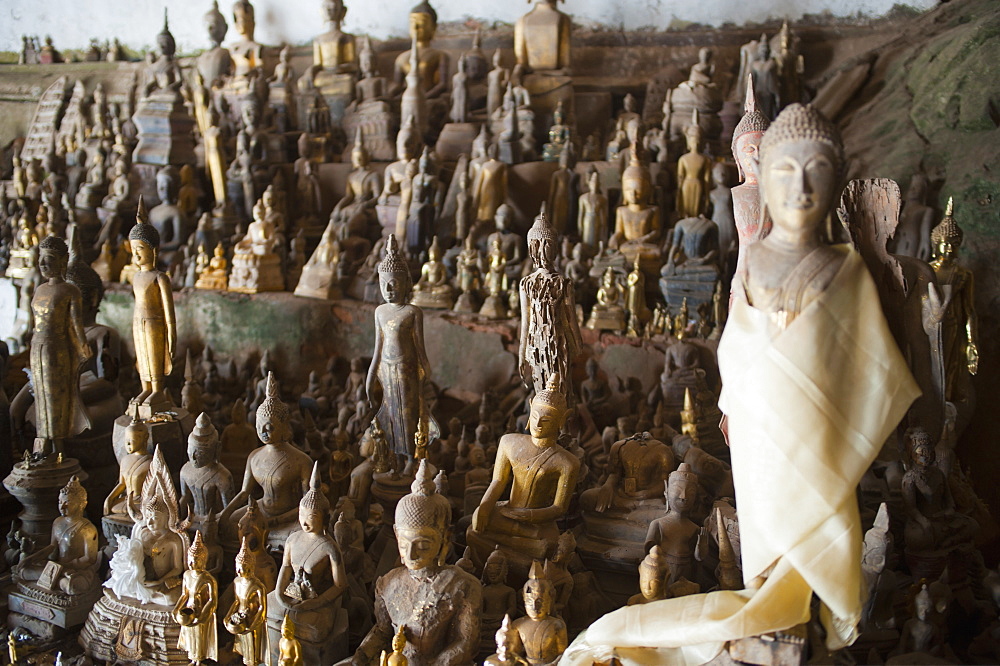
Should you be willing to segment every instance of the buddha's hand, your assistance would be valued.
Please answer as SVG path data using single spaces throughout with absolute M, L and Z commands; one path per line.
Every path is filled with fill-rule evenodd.
M 489 511 L 486 507 L 481 505 L 474 512 L 472 519 L 472 527 L 474 531 L 480 532 L 484 532 L 489 522 Z
M 598 491 L 595 506 L 595 510 L 598 512 L 603 512 L 610 508 L 611 503 L 613 496 L 613 489 L 610 483 L 605 483 Z

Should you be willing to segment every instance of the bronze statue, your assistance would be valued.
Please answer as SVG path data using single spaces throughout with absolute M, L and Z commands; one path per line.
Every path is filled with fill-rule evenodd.
M 592 165 L 587 177 L 588 191 L 580 195 L 578 205 L 578 216 L 577 227 L 581 242 L 590 252 L 595 252 L 599 244 L 607 242 L 609 233 L 608 224 L 608 203 L 607 196 L 601 191 L 600 176 L 596 168 Z
M 607 246 L 621 251 L 628 263 L 633 263 L 637 255 L 644 270 L 651 275 L 660 265 L 661 250 L 659 245 L 661 232 L 661 218 L 658 206 L 650 204 L 650 198 L 652 194 L 652 180 L 647 166 L 639 159 L 638 150 L 632 149 L 629 164 L 622 174 L 622 205 L 616 209 L 615 228 Z
M 677 212 L 681 218 L 697 217 L 707 211 L 708 195 L 712 187 L 712 160 L 700 152 L 702 137 L 702 131 L 698 123 L 698 115 L 695 111 L 693 120 L 685 131 L 688 152 L 679 158 L 677 166 Z
M 610 266 L 605 269 L 597 293 L 597 300 L 586 323 L 586 328 L 594 330 L 607 330 L 623 332 L 626 326 L 626 313 L 623 304 L 625 295 L 614 269 Z
M 447 269 L 441 261 L 441 252 L 436 235 L 428 249 L 428 261 L 422 266 L 420 278 L 413 289 L 414 293 L 412 300 L 413 305 L 424 308 L 441 309 L 452 309 L 454 302 L 454 290 L 448 281 Z

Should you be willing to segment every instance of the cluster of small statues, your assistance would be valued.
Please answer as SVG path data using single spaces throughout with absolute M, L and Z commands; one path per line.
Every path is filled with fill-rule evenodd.
M 18 457 L 4 483 L 25 508 L 8 535 L 10 649 L 45 649 L 74 635 L 89 658 L 110 662 L 288 664 L 657 664 L 765 650 L 783 663 L 844 650 L 882 658 L 996 659 L 999 628 L 977 546 L 993 524 L 955 456 L 956 443 L 975 403 L 971 382 L 980 361 L 972 274 L 957 258 L 963 238 L 951 201 L 937 225 L 925 177 L 915 176 L 905 201 L 890 179 L 856 180 L 838 191 L 847 166 L 838 130 L 803 99 L 802 61 L 787 23 L 772 57 L 767 38 L 745 48 L 740 81 L 745 113 L 731 134 L 731 157 L 720 155 L 722 99 L 709 50 L 702 50 L 687 80 L 665 94 L 662 125 L 648 130 L 629 94 L 605 150 L 578 141 L 573 116 L 569 17 L 542 0 L 515 25 L 512 70 L 498 48 L 489 60 L 477 39 L 455 64 L 433 45 L 438 16 L 426 0 L 410 10 L 411 48 L 396 58 L 391 80 L 378 75 L 372 42 L 343 32 L 344 2 L 323 1 L 328 30 L 313 40 L 313 65 L 296 77 L 289 57 L 254 41 L 255 8 L 240 0 L 232 8 L 239 40 L 223 48 L 228 22 L 215 3 L 204 19 L 212 43 L 188 77 L 179 66 L 165 16 L 157 48 L 124 107 L 77 84 L 44 155 L 15 157 L 13 182 L 0 184 L 0 267 L 18 290 L 14 353 L 24 352 L 28 371 L 5 413 Z M 348 299 L 373 322 L 371 356 L 312 358 L 307 382 L 285 370 L 270 350 L 225 358 L 187 335 L 173 300 L 177 291 L 280 292 L 326 301 Z M 496 325 L 518 348 L 513 372 L 474 401 L 438 387 L 424 338 L 426 317 Z M 133 296 L 132 332 L 96 323 L 106 286 Z M 597 349 L 630 346 L 663 367 L 646 386 Z M 352 164 L 335 196 L 324 164 L 344 158 Z M 195 165 L 195 131 L 203 148 L 204 170 Z

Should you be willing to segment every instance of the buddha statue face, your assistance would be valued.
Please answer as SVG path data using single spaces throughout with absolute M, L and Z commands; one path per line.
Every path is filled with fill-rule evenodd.
M 589 191 L 594 194 L 599 193 L 600 189 L 600 178 L 598 172 L 595 170 L 590 173 L 588 179 L 588 183 Z
M 237 32 L 247 40 L 252 40 L 255 28 L 255 20 L 253 6 L 248 2 L 243 0 L 234 6 L 234 21 Z
M 300 507 L 299 514 L 299 522 L 303 531 L 310 534 L 318 534 L 322 532 L 324 528 L 326 520 L 325 513 L 317 508 Z
M 756 183 L 759 177 L 759 145 L 764 133 L 762 132 L 748 132 L 737 138 L 734 155 L 736 161 L 741 173 L 745 175 L 748 182 Z
M 189 443 L 188 450 L 188 456 L 195 468 L 203 468 L 215 461 L 216 455 L 216 447 L 210 443 L 206 442 Z
M 530 579 L 525 585 L 523 591 L 523 599 L 526 612 L 531 619 L 536 620 L 541 620 L 547 618 L 550 613 L 553 600 L 553 586 L 548 580 Z
M 646 599 L 659 599 L 663 597 L 663 586 L 664 582 L 662 572 L 657 568 L 650 566 L 639 566 L 639 581 L 640 591 Z
M 260 440 L 264 445 L 273 443 L 276 444 L 287 441 L 290 435 L 290 429 L 286 420 L 278 416 L 265 413 L 263 415 L 259 409 L 257 420 L 257 433 Z
M 505 568 L 503 563 L 497 559 L 493 559 L 493 561 L 487 561 L 484 567 L 483 575 L 484 581 L 488 584 L 496 584 L 502 582 L 505 575 Z
M 679 475 L 675 473 L 671 475 L 668 484 L 666 495 L 668 506 L 670 511 L 674 511 L 682 515 L 686 515 L 693 506 L 696 499 L 697 487 L 693 481 L 688 478 L 688 475 Z
M 67 270 L 68 260 L 68 254 L 63 253 L 56 250 L 48 249 L 43 249 L 40 253 L 38 264 L 40 271 L 44 279 L 64 278 Z
M 143 454 L 147 453 L 147 446 L 149 437 L 149 433 L 145 426 L 139 423 L 129 426 L 126 430 L 126 447 L 129 454 Z
M 648 194 L 648 185 L 645 178 L 634 176 L 623 180 L 622 187 L 623 191 L 622 195 L 626 205 L 640 205 L 646 202 Z
M 327 21 L 334 24 L 338 29 L 345 16 L 347 9 L 341 0 L 326 0 L 323 4 L 323 11 Z
M 387 303 L 398 304 L 405 303 L 409 295 L 410 289 L 410 282 L 409 277 L 398 273 L 379 274 L 380 288 L 384 299 Z
M 832 205 L 837 177 L 837 164 L 833 149 L 825 143 L 806 139 L 797 139 L 778 144 L 769 149 L 761 165 L 762 198 L 771 215 L 774 225 L 794 233 L 810 233 L 819 229 Z
M 409 32 L 411 39 L 423 44 L 429 43 L 434 38 L 436 31 L 436 22 L 430 14 L 423 12 L 412 12 L 409 16 Z
M 155 262 L 155 251 L 147 242 L 137 239 L 132 239 L 130 242 L 133 259 L 133 263 L 141 268 L 148 270 L 154 266 Z
M 145 522 L 146 528 L 155 535 L 164 535 L 168 530 L 168 515 L 163 505 L 159 502 L 155 502 L 147 505 L 143 510 L 143 515 Z
M 175 170 L 170 167 L 159 170 L 156 178 L 157 196 L 163 203 L 172 204 L 176 204 L 178 184 Z
M 81 493 L 72 493 L 60 492 L 58 499 L 58 509 L 61 516 L 66 517 L 78 517 L 82 516 L 87 502 L 86 495 Z
M 395 530 L 401 562 L 411 571 L 416 571 L 428 568 L 436 565 L 443 543 L 442 534 L 432 526 L 413 528 L 395 526 Z
M 486 458 L 484 450 L 479 446 L 475 446 L 471 448 L 469 455 L 469 463 L 474 467 L 483 467 L 486 463 Z
M 528 424 L 531 437 L 536 440 L 554 439 L 558 436 L 563 420 L 563 414 L 555 407 L 535 400 L 532 401 Z

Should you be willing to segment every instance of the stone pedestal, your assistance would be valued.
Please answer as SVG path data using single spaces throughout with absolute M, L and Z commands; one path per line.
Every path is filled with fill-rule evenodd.
M 196 164 L 195 148 L 193 133 L 195 120 L 188 112 L 179 93 L 168 90 L 155 93 L 140 103 L 133 120 L 138 130 L 138 143 L 133 154 L 133 163 L 161 166 L 172 165 Z
M 364 145 L 373 162 L 391 162 L 396 159 L 395 138 L 399 124 L 398 116 L 391 109 L 388 103 L 381 101 L 370 101 L 346 112 L 343 121 L 344 132 L 348 140 L 342 160 L 349 163 L 354 140 L 357 130 L 361 129 Z
M 95 603 L 102 595 L 102 589 L 97 580 L 93 591 L 78 595 L 67 595 L 63 592 L 46 590 L 33 583 L 18 583 L 17 589 L 8 595 L 9 613 L 7 623 L 9 628 L 23 628 L 44 642 L 64 638 L 71 630 L 83 625 Z
M 281 268 L 280 256 L 274 254 L 261 255 L 237 255 L 234 259 L 228 287 L 229 291 L 252 294 L 285 290 L 285 283 Z
M 10 474 L 4 479 L 3 484 L 24 508 L 18 516 L 22 522 L 22 529 L 39 546 L 49 543 L 51 536 L 52 523 L 58 515 L 58 494 L 75 474 L 83 481 L 87 476 L 76 459 L 64 458 L 60 463 L 28 463 L 23 461 L 15 464 Z
M 133 599 L 121 599 L 110 590 L 105 590 L 87 618 L 85 628 L 80 632 L 79 642 L 90 657 L 111 663 L 136 663 L 153 666 L 186 665 L 190 663 L 185 651 L 177 647 L 181 627 L 172 617 L 172 607 L 153 604 L 143 604 Z
M 303 663 L 311 665 L 334 664 L 350 656 L 348 641 L 348 614 L 346 609 L 339 607 L 341 600 L 337 600 L 335 609 L 325 608 L 304 612 L 288 611 L 295 625 L 296 637 L 301 644 Z M 270 663 L 279 664 L 279 643 L 281 636 L 281 626 L 284 616 L 284 610 L 274 598 L 275 592 L 269 595 L 268 604 L 267 627 L 269 645 Z
M 561 101 L 563 105 L 563 110 L 566 118 L 574 118 L 574 95 L 571 77 L 559 75 L 537 74 L 526 75 L 523 80 L 523 85 L 530 95 L 531 107 L 535 114 L 535 137 L 537 145 L 542 146 L 547 139 L 547 133 L 553 122 L 554 111 Z

